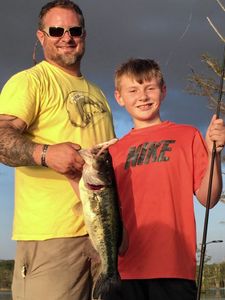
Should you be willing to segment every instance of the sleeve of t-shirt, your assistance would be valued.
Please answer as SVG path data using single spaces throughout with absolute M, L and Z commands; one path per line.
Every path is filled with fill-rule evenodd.
M 37 95 L 38 89 L 37 90 L 38 83 L 36 79 L 31 77 L 26 71 L 21 71 L 23 72 L 18 73 L 10 78 L 3 88 L 0 97 L 0 114 L 12 115 L 22 120 L 29 126 L 34 120 L 37 113 L 39 104 L 38 103 L 38 99 Z

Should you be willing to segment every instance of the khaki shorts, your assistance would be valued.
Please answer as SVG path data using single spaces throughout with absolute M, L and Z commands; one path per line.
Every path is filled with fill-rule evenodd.
M 67 238 L 62 238 L 43 241 L 18 241 L 17 246 L 14 273 L 12 289 L 13 295 L 13 300 L 91 300 L 91 290 L 98 271 L 99 263 L 99 258 L 96 252 L 91 245 L 89 239 L 86 235 L 85 237 Z

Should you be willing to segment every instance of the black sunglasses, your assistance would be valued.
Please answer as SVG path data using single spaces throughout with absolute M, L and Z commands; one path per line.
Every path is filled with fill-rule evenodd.
M 61 27 L 51 27 L 47 28 L 47 32 L 43 30 L 48 36 L 53 37 L 60 37 L 64 36 L 64 35 L 67 31 L 71 37 L 78 37 L 82 36 L 83 32 L 83 27 L 82 27 L 74 26 L 76 27 L 66 28 L 68 29 Z

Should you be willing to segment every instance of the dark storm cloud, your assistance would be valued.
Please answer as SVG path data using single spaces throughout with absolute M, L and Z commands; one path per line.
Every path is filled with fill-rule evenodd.
M 164 116 L 180 122 L 191 123 L 202 126 L 205 121 L 209 116 L 206 100 L 199 100 L 195 97 L 189 95 L 184 91 L 191 65 L 199 71 L 203 68 L 200 61 L 201 54 L 207 52 L 220 58 L 222 51 L 222 44 L 206 20 L 207 15 L 222 29 L 223 19 L 222 11 L 215 0 L 194 0 L 190 1 L 180 0 L 157 0 L 153 1 L 145 0 L 115 0 L 111 1 L 99 0 L 78 0 L 77 2 L 81 7 L 86 19 L 87 35 L 87 48 L 82 67 L 84 74 L 91 80 L 100 85 L 109 99 L 112 108 L 115 115 L 114 119 L 118 122 L 123 119 L 123 110 L 118 107 L 113 97 L 113 78 L 115 67 L 120 63 L 130 57 L 148 57 L 156 59 L 160 64 L 165 76 L 168 87 L 168 96 L 162 111 Z M 35 34 L 40 8 L 47 2 L 43 1 L 9 0 L 1 4 L 1 19 L 0 34 L 2 38 L 0 54 L 0 64 L 1 68 L 0 79 L 0 88 L 13 73 L 32 65 L 32 53 L 35 40 Z M 38 58 L 42 60 L 41 47 L 38 51 Z M 193 107 L 198 111 L 197 115 L 193 115 Z

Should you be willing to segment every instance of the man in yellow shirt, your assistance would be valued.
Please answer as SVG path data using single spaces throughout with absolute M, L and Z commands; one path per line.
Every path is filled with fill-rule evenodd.
M 74 212 L 74 207 L 79 200 L 72 188 L 67 178 L 79 181 L 84 162 L 78 152 L 81 147 L 86 148 L 113 138 L 114 134 L 111 112 L 106 99 L 101 90 L 82 76 L 80 66 L 85 49 L 85 41 L 86 35 L 84 18 L 81 10 L 76 4 L 69 0 L 58 0 L 47 3 L 42 9 L 39 16 L 39 27 L 37 31 L 37 37 L 43 48 L 45 60 L 33 67 L 18 73 L 8 80 L 3 88 L 0 99 L 0 162 L 9 166 L 16 167 L 15 208 L 13 232 L 13 239 L 17 240 L 17 248 L 13 284 L 13 299 L 28 300 L 54 300 L 58 299 L 67 300 L 91 300 L 92 273 L 95 253 L 89 241 L 82 216 L 77 216 Z

